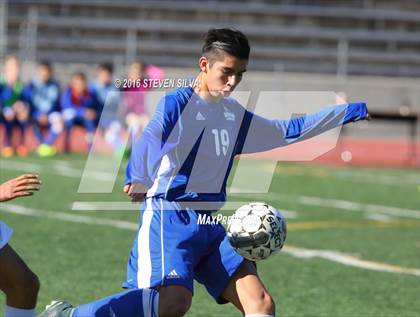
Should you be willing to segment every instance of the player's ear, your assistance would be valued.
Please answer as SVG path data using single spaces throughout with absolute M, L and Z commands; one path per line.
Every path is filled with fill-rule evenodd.
M 207 72 L 207 67 L 209 63 L 207 58 L 203 56 L 201 58 L 200 56 L 199 62 L 199 66 L 201 71 L 205 73 Z

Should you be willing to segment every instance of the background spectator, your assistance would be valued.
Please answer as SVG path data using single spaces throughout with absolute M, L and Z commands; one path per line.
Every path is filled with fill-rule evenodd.
M 124 110 L 126 123 L 130 131 L 134 134 L 140 133 L 149 121 L 149 116 L 146 107 L 146 92 L 152 89 L 145 85 L 136 85 L 133 87 L 124 89 Z M 145 79 L 153 79 L 162 80 L 164 76 L 164 73 L 162 69 L 153 65 L 146 65 L 141 62 L 135 62 L 129 66 L 128 73 L 128 78 L 133 81 L 139 80 L 143 81 Z
M 70 152 L 70 134 L 74 125 L 77 123 L 82 125 L 86 130 L 86 141 L 90 149 L 92 143 L 94 130 L 95 130 L 95 121 L 97 117 L 97 112 L 95 108 L 95 103 L 93 97 L 87 88 L 87 83 L 85 74 L 81 72 L 78 72 L 72 75 L 70 86 L 66 89 L 61 98 L 62 115 L 65 126 L 65 151 Z
M 38 148 L 38 154 L 41 156 L 50 156 L 56 154 L 56 150 L 53 145 L 58 136 L 63 131 L 63 124 L 61 119 L 59 99 L 60 90 L 59 85 L 52 77 L 52 70 L 51 65 L 47 62 L 41 62 L 38 67 L 37 75 L 25 88 L 23 92 L 24 99 L 27 101 L 31 108 L 31 116 L 33 124 L 34 133 L 40 144 Z M 44 131 L 46 135 L 45 138 Z
M 20 156 L 27 156 L 28 151 L 25 145 L 25 133 L 29 118 L 29 107 L 22 101 L 22 85 L 19 79 L 20 63 L 17 57 L 13 55 L 10 55 L 5 58 L 4 71 L 4 77 L 0 82 L 0 105 L 2 120 L 5 126 L 5 146 L 2 148 L 1 153 L 3 157 L 12 157 L 15 151 L 13 144 L 13 131 L 15 126 L 19 127 L 20 136 L 18 145 L 15 152 Z

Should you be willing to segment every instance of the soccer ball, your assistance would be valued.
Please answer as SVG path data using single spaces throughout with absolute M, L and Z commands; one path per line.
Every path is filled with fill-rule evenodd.
M 239 208 L 232 217 L 227 228 L 227 235 L 231 244 L 236 250 L 240 254 L 245 258 L 252 261 L 262 260 L 267 258 L 272 254 L 281 250 L 286 239 L 287 229 L 285 219 L 281 213 L 273 207 L 265 203 L 253 202 Z

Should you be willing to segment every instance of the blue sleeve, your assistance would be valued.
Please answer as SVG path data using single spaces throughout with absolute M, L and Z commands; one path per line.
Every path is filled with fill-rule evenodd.
M 68 108 L 72 108 L 73 106 L 71 100 L 71 94 L 69 89 L 68 89 L 62 94 L 61 99 L 61 107 L 63 110 Z
M 32 86 L 29 82 L 29 84 L 25 85 L 21 93 L 21 99 L 27 103 L 28 103 L 31 108 L 31 110 L 34 106 L 32 102 Z
M 21 95 L 22 102 L 23 101 L 29 106 L 30 114 L 32 115 L 34 114 L 36 110 L 35 106 L 33 102 L 33 87 L 31 83 L 27 84 L 27 86 L 26 84 L 22 90 Z
M 134 183 L 140 183 L 150 188 L 154 182 L 162 157 L 177 145 L 179 140 L 179 125 L 176 124 L 180 115 L 180 107 L 176 99 L 172 96 L 165 96 L 159 103 L 155 113 L 141 135 L 138 140 L 133 140 L 131 155 L 126 170 L 125 184 Z
M 245 153 L 252 153 L 264 151 L 302 141 L 318 135 L 329 130 L 351 122 L 362 120 L 366 118 L 368 113 L 365 103 L 350 103 L 348 104 L 329 107 L 315 113 L 286 120 L 270 120 L 246 111 L 244 117 L 239 133 L 236 154 Z
M 3 85 L 0 81 L 0 110 L 4 109 L 3 108 Z
M 101 112 L 103 107 L 99 98 L 96 86 L 94 84 L 90 84 L 88 88 L 88 91 L 89 93 L 92 97 L 92 101 L 94 106 L 93 107 L 99 112 Z
M 60 85 L 56 82 L 54 82 L 54 85 L 57 91 L 57 96 L 54 103 L 53 111 L 59 111 L 57 112 L 61 111 L 60 98 Z
M 96 106 L 97 106 L 95 100 L 96 99 L 89 91 L 89 94 L 87 98 L 86 99 L 86 108 L 92 109 L 97 111 L 98 110 Z

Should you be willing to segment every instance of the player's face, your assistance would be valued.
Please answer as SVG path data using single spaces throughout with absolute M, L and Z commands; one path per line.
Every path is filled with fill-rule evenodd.
M 86 83 L 84 79 L 78 76 L 74 76 L 72 79 L 71 84 L 72 88 L 75 93 L 79 95 L 83 93 L 86 89 Z
M 99 82 L 105 85 L 106 85 L 111 82 L 112 76 L 110 72 L 108 70 L 104 69 L 99 69 L 97 74 Z
M 222 58 L 214 62 L 211 66 L 208 63 L 206 66 L 205 79 L 207 87 L 210 93 L 214 97 L 226 97 L 230 95 L 230 94 L 242 80 L 242 77 L 246 70 L 248 62 L 247 60 L 242 60 L 236 57 L 226 54 L 224 54 Z
M 5 80 L 8 84 L 13 85 L 17 82 L 19 74 L 19 61 L 15 58 L 10 58 L 5 62 L 4 69 L 4 76 Z
M 51 74 L 50 73 L 50 69 L 47 67 L 43 65 L 41 65 L 40 67 L 39 65 L 38 72 L 39 78 L 40 78 L 42 82 L 47 82 L 50 78 Z
M 137 80 L 138 79 L 143 79 L 145 76 L 145 68 L 143 64 L 137 62 L 130 65 L 128 73 L 128 77 L 131 79 Z

